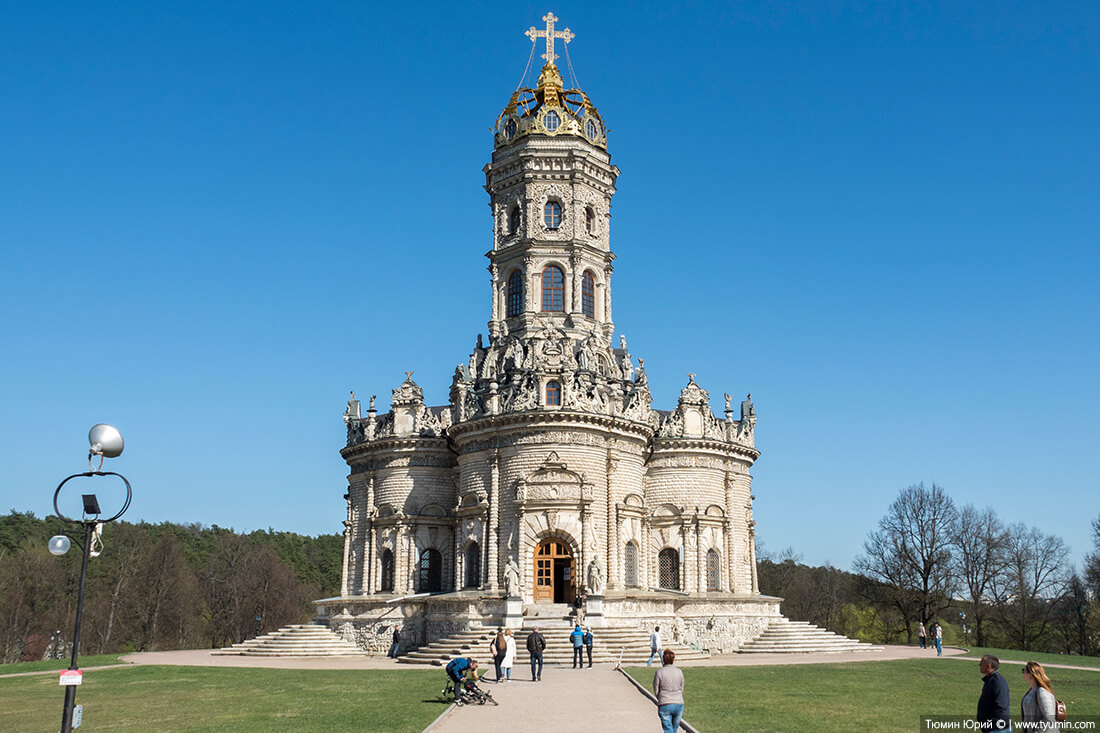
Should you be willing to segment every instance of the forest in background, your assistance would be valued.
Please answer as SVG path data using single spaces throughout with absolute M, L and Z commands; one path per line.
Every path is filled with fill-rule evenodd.
M 344 539 L 337 534 L 311 537 L 268 529 L 244 534 L 216 526 L 116 522 L 104 527 L 101 556 L 89 560 L 81 638 L 81 654 L 196 648 L 218 648 L 313 617 L 312 600 L 338 595 Z M 65 556 L 55 557 L 47 551 L 48 538 L 72 527 L 53 517 L 43 519 L 13 510 L 0 521 L 0 662 L 65 657 L 70 654 L 82 554 L 76 541 Z

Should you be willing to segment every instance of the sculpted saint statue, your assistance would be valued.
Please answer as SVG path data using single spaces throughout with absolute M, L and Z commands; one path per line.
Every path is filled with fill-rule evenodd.
M 519 596 L 520 580 L 519 570 L 518 566 L 513 558 L 509 558 L 505 566 L 504 571 L 505 589 L 507 597 L 515 597 Z
M 749 393 L 746 398 L 741 404 L 741 420 L 744 421 L 751 416 L 755 416 L 754 406 L 751 400 L 751 393 Z
M 604 580 L 602 568 L 599 563 L 598 556 L 594 556 L 590 562 L 588 568 L 588 590 L 590 595 L 601 596 L 604 585 Z

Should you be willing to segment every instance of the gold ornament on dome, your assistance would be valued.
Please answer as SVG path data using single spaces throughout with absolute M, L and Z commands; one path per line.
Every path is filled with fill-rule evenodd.
M 606 129 L 596 108 L 581 89 L 565 89 L 562 77 L 556 65 L 555 40 L 560 38 L 566 45 L 576 36 L 568 28 L 557 32 L 554 25 L 559 19 L 551 13 L 541 18 L 546 24 L 545 31 L 532 27 L 525 33 L 535 43 L 540 38 L 545 38 L 546 50 L 542 57 L 547 61 L 539 75 L 536 89 L 520 88 L 514 92 L 508 104 L 499 116 L 494 129 L 497 144 L 507 144 L 522 136 L 536 134 L 553 136 L 562 135 L 578 136 L 599 147 L 606 147 Z

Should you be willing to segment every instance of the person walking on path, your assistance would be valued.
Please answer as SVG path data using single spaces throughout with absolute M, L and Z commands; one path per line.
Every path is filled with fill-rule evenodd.
M 1055 730 L 1056 716 L 1056 699 L 1049 680 L 1042 665 L 1036 662 L 1027 662 L 1022 670 L 1025 679 L 1031 687 L 1021 700 L 1021 719 L 1023 723 L 1030 723 L 1034 726 L 1027 729 L 1032 730 Z
M 927 633 L 926 628 L 923 622 L 921 622 L 918 629 L 919 645 L 921 649 L 925 649 L 927 646 Z
M 546 644 L 545 639 L 538 630 L 535 626 L 527 638 L 526 647 L 530 655 L 531 673 L 532 681 L 541 681 L 541 675 L 543 664 L 543 654 Z
M 508 629 L 504 632 L 505 636 L 505 653 L 500 666 L 505 673 L 505 681 L 510 680 L 511 673 L 517 652 L 517 645 L 511 629 Z
M 502 629 L 498 629 L 498 631 L 490 645 L 490 653 L 492 656 L 496 674 L 496 682 L 499 684 L 502 680 L 502 674 L 501 663 L 504 658 L 507 646 L 506 640 Z
M 657 656 L 660 661 L 661 657 L 661 639 L 659 631 L 659 626 L 655 626 L 654 630 L 651 634 L 650 643 L 651 641 L 651 654 L 647 663 L 647 667 L 651 667 L 654 656 Z
M 587 626 L 583 637 L 583 641 L 586 651 L 588 663 L 588 667 L 592 668 L 592 660 L 593 644 L 594 640 L 591 627 Z
M 400 643 L 400 626 L 395 624 L 392 634 L 392 641 L 390 649 L 388 653 L 388 658 L 396 658 L 398 655 L 398 651 Z
M 979 665 L 983 678 L 983 687 L 978 702 L 976 719 L 981 730 L 1007 731 L 1012 729 L 1009 716 L 1010 696 L 1008 683 L 998 671 L 999 661 L 997 657 L 986 654 L 980 660 Z
M 679 729 L 684 707 L 684 679 L 682 671 L 674 665 L 675 653 L 669 649 L 665 649 L 662 656 L 663 666 L 655 673 L 653 681 L 653 692 L 657 699 L 658 713 L 663 733 L 675 733 Z
M 937 655 L 942 657 L 942 627 L 937 621 L 934 626 L 934 632 Z
M 583 668 L 583 641 L 584 635 L 579 624 L 577 624 L 574 630 L 570 635 L 570 639 L 573 645 L 573 669 Z

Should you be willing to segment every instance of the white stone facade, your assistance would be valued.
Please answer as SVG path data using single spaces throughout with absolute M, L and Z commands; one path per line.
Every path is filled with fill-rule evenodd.
M 570 601 L 586 584 L 602 601 L 605 623 L 639 625 L 666 624 L 681 641 L 717 651 L 732 651 L 778 616 L 778 599 L 759 596 L 756 582 L 750 469 L 759 455 L 754 445 L 755 411 L 746 398 L 735 421 L 728 394 L 722 419 L 713 414 L 708 393 L 690 376 L 673 411 L 654 411 L 643 362 L 629 354 L 624 337 L 614 344 L 611 299 L 610 205 L 618 172 L 607 153 L 602 121 L 583 93 L 561 89 L 556 69 L 547 65 L 526 109 L 515 95 L 499 121 L 492 161 L 485 170 L 493 217 L 494 247 L 487 255 L 492 278 L 489 338 L 455 369 L 448 405 L 428 407 L 411 375 L 394 391 L 390 412 L 378 414 L 372 397 L 365 417 L 353 395 L 346 414 L 347 446 L 340 452 L 350 468 L 341 597 L 318 602 L 320 618 L 364 648 L 384 650 L 387 627 L 400 621 L 407 639 L 422 644 L 469 626 L 502 624 L 508 585 L 524 605 Z M 552 112 L 558 116 L 559 127 L 551 135 Z

